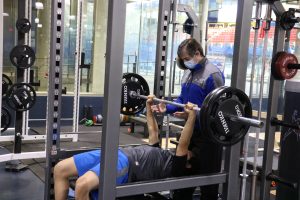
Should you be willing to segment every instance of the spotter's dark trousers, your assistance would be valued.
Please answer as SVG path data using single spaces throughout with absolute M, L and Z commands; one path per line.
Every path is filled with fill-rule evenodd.
M 197 175 L 201 175 L 209 173 L 217 173 L 221 171 L 222 153 L 222 146 L 212 142 L 206 137 L 201 134 L 199 130 L 194 130 L 189 149 L 192 150 L 194 156 L 196 156 L 197 162 L 197 166 L 193 174 Z M 201 192 L 201 200 L 218 200 L 218 189 L 219 185 L 200 186 Z M 191 188 L 176 190 L 174 190 L 173 195 L 174 200 L 193 200 L 193 194 L 195 187 Z

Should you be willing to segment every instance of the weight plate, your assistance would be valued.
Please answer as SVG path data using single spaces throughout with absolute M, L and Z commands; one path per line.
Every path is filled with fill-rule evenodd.
M 11 87 L 12 83 L 12 82 L 9 77 L 5 74 L 3 74 L 2 77 L 2 98 L 4 99 L 6 96 L 6 94 L 9 88 Z
M 184 22 L 183 27 L 183 32 L 191 35 L 193 31 L 195 25 L 194 24 L 193 20 L 190 18 L 186 18 L 188 19 Z
M 1 133 L 7 130 L 7 129 L 10 125 L 11 121 L 11 116 L 8 110 L 9 109 L 7 109 L 4 107 L 2 107 L 1 112 Z
M 35 54 L 34 50 L 30 47 L 26 45 L 18 45 L 14 47 L 10 53 L 10 60 L 12 64 L 18 68 L 22 69 L 26 69 L 31 67 L 34 64 L 35 60 Z
M 16 83 L 18 84 L 13 84 L 8 91 L 7 94 L 6 103 L 7 101 L 8 106 L 17 111 L 24 111 L 28 110 L 35 104 L 36 100 L 36 93 L 34 89 L 31 85 L 24 83 Z
M 290 11 L 287 11 L 283 13 L 280 18 L 280 26 L 285 30 L 290 30 L 295 26 L 295 22 L 292 22 L 291 19 L 295 19 L 295 15 L 294 13 Z
M 289 69 L 288 66 L 290 64 L 298 64 L 298 62 L 297 57 L 293 54 L 282 52 L 276 59 L 274 64 L 273 66 L 276 72 L 276 76 L 277 75 L 283 80 L 290 79 L 294 77 L 297 73 L 298 70 L 296 69 Z
M 25 18 L 21 18 L 17 20 L 16 23 L 16 27 L 19 32 L 24 34 L 29 32 L 31 28 L 31 24 L 29 20 Z
M 285 80 L 277 73 L 276 69 L 276 65 L 275 64 L 278 58 L 286 52 L 277 52 L 275 56 L 272 58 L 271 67 L 271 73 L 274 78 L 274 79 L 279 80 Z
M 203 133 L 207 133 L 208 131 L 205 129 L 207 128 L 205 122 L 206 117 L 207 119 L 207 111 L 210 109 L 208 109 L 210 104 L 210 100 L 213 99 L 214 95 L 216 94 L 226 86 L 222 86 L 220 87 L 219 87 L 215 89 L 207 95 L 202 104 L 200 111 L 200 119 L 199 117 L 200 122 L 200 126 L 203 132 Z
M 131 73 L 127 73 L 123 75 L 122 84 L 122 88 L 121 109 L 121 113 L 127 115 L 132 115 L 136 114 L 140 112 L 144 109 L 146 105 L 146 101 L 143 99 L 136 97 L 131 97 L 129 92 L 133 91 L 137 93 L 138 94 L 147 96 L 150 94 L 149 89 L 149 87 L 145 79 L 141 76 L 137 74 Z
M 203 112 L 201 107 L 200 123 L 206 134 L 215 142 L 222 145 L 227 146 L 232 145 L 242 140 L 245 135 L 251 126 L 239 123 L 230 120 L 229 116 L 240 116 L 250 118 L 252 117 L 252 109 L 250 101 L 247 95 L 242 91 L 238 89 L 224 86 L 220 88 L 207 97 L 209 100 L 209 104 L 204 108 Z

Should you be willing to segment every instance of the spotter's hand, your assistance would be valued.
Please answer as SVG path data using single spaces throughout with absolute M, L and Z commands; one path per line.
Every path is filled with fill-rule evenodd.
M 161 113 L 165 113 L 166 111 L 166 104 L 164 103 L 160 103 L 156 105 L 152 105 L 151 108 L 152 112 Z
M 148 95 L 147 98 L 147 102 L 146 100 L 147 105 L 152 106 L 153 106 L 153 104 L 154 100 L 153 100 L 155 97 L 155 95 Z

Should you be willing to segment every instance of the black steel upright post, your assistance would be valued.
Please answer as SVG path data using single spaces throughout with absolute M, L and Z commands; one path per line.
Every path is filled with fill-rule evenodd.
M 21 153 L 22 137 L 23 116 L 23 112 L 17 111 L 15 113 L 15 132 L 14 149 L 14 153 Z M 25 13 L 26 1 L 22 0 L 18 0 L 18 18 L 25 18 Z M 22 83 L 24 80 L 24 69 L 17 68 L 16 71 L 16 79 L 17 83 Z M 18 32 L 17 37 L 17 45 L 24 45 L 25 43 L 25 34 L 20 32 Z
M 165 87 L 167 71 L 168 46 L 169 30 L 170 21 L 172 14 L 172 0 L 160 0 L 159 3 L 158 22 L 157 29 L 156 52 L 155 72 L 154 77 L 154 89 L 153 93 L 156 97 L 161 98 L 165 96 Z M 161 114 L 156 114 L 158 123 L 159 129 L 161 129 L 164 117 L 164 115 L 160 113 Z M 160 142 L 162 139 L 162 134 L 160 134 Z
M 110 0 L 108 4 L 107 38 L 105 67 L 104 105 L 103 116 L 104 114 L 101 149 L 101 161 L 99 193 L 99 199 L 108 200 L 116 199 L 116 184 L 117 170 L 116 170 L 118 154 L 118 146 L 120 129 L 121 91 L 123 57 L 124 49 L 125 29 L 126 7 L 126 0 Z
M 0 45 L 0 76 L 1 74 L 0 78 L 0 82 L 2 82 L 3 66 L 3 45 Z M 3 17 L 0 17 L 0 44 L 3 44 Z M 3 0 L 0 0 L 0 13 L 3 13 Z M 0 112 L 2 116 L 2 98 L 0 98 L 0 102 L 1 110 Z M 0 91 L 2 91 L 2 83 L 0 86 Z M 0 117 L 0 124 L 2 123 Z
M 57 161 L 57 156 L 60 150 L 60 126 L 61 112 L 62 74 L 63 54 L 64 16 L 64 0 L 52 0 L 51 3 L 51 21 L 50 54 L 49 73 L 48 89 L 47 108 L 46 133 L 47 137 L 46 146 L 46 155 L 45 178 L 45 184 L 44 199 L 47 200 L 54 199 L 54 190 L 53 169 Z
M 244 91 L 245 89 L 246 76 L 247 72 L 248 56 L 249 42 L 250 36 L 251 22 L 252 12 L 254 0 L 239 0 L 237 7 L 238 8 L 237 12 L 236 25 L 234 46 L 232 72 L 231 82 L 231 86 L 238 88 Z M 239 176 L 239 166 L 240 150 L 241 144 L 240 142 L 230 147 L 226 148 L 225 165 L 225 171 L 228 172 L 228 182 L 224 184 L 224 195 L 227 200 L 238 200 L 240 195 L 238 180 Z
M 169 27 L 169 23 L 171 15 L 171 8 L 172 2 L 169 0 L 160 0 L 159 3 L 159 10 L 157 35 L 156 50 L 155 76 L 154 77 L 154 92 L 153 92 L 156 97 L 161 98 L 165 95 L 165 89 L 164 84 L 165 86 L 166 71 L 168 51 L 168 47 Z
M 261 176 L 260 195 L 260 200 L 268 200 L 270 197 L 270 193 L 271 181 L 266 179 L 267 175 L 272 172 L 273 160 L 273 154 L 275 135 L 276 127 L 271 125 L 271 119 L 277 116 L 278 106 L 278 99 L 280 92 L 281 81 L 276 80 L 270 75 L 269 91 L 266 124 L 265 133 L 264 148 L 262 168 Z M 281 2 L 277 1 L 272 5 L 272 9 L 276 15 L 276 21 L 277 21 L 275 29 L 274 39 L 273 52 L 273 56 L 279 51 L 284 51 L 284 41 L 285 31 L 281 27 L 279 23 L 280 17 L 285 10 Z
M 23 112 L 21 111 L 15 111 L 15 127 L 14 142 L 14 146 L 13 153 L 18 154 L 22 153 L 21 152 L 22 143 L 23 127 Z M 13 171 L 19 171 L 27 167 L 28 166 L 23 164 L 18 160 L 12 160 L 6 163 L 6 170 Z M 18 0 L 18 19 L 23 18 L 25 18 L 25 15 L 26 1 L 22 0 Z M 24 82 L 24 69 L 16 67 L 16 79 L 17 83 L 21 83 Z M 25 43 L 25 34 L 18 31 L 17 38 L 17 45 L 24 45 Z

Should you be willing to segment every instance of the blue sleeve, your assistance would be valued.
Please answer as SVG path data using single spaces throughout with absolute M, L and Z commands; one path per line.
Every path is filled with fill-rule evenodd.
M 224 85 L 225 83 L 225 79 L 223 74 L 221 73 L 214 73 L 213 75 L 212 73 L 206 81 L 206 93 L 208 94 L 214 90 L 215 89 Z
M 169 114 L 174 113 L 178 111 L 182 111 L 182 107 L 181 109 L 180 107 L 169 104 L 167 104 L 166 107 L 166 113 Z M 182 92 L 174 102 L 181 103 L 183 103 L 182 97 L 181 94 L 182 96 Z

